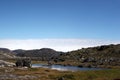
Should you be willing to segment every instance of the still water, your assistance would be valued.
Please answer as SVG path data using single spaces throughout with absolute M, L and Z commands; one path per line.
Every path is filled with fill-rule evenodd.
M 52 69 L 62 71 L 81 71 L 94 70 L 103 70 L 103 68 L 91 68 L 83 67 L 71 66 L 57 65 L 48 65 L 50 66 L 43 64 L 32 64 L 32 67 L 39 67 Z

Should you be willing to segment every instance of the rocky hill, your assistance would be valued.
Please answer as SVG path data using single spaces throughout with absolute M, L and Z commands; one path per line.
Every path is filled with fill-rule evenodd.
M 41 48 L 43 49 L 29 50 L 19 50 L 21 49 L 12 51 L 17 54 L 16 55 L 16 56 L 23 57 L 31 57 L 33 59 L 46 60 L 47 60 L 51 59 L 56 58 L 62 53 L 64 52 L 59 52 L 49 48 Z
M 8 59 L 15 58 L 16 57 L 11 50 L 10 50 L 6 48 L 0 48 L 0 59 Z
M 94 47 L 84 48 L 77 50 L 65 53 L 66 54 L 61 54 L 61 56 L 59 58 L 66 62 L 71 61 L 71 63 L 74 62 L 79 65 L 82 64 L 86 64 L 86 63 L 90 64 L 89 66 L 107 65 L 120 66 L 120 44 L 115 45 L 111 44 L 112 45 L 105 45 Z

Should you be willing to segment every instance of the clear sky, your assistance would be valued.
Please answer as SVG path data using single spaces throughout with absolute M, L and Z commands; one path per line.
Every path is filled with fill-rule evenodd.
M 47 47 L 62 51 L 68 51 L 82 48 L 83 47 L 96 46 L 106 44 L 116 44 L 120 43 L 120 0 L 0 0 L 0 47 L 4 47 L 12 49 L 35 49 L 40 48 Z
M 81 38 L 100 39 L 109 39 L 120 40 L 120 0 L 0 0 L 0 39 L 28 39 L 55 38 Z

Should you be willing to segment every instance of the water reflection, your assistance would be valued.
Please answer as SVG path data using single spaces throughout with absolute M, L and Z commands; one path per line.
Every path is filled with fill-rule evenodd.
M 102 70 L 104 68 L 92 68 L 80 67 L 74 66 L 70 66 L 56 65 L 50 65 L 50 66 L 43 64 L 33 64 L 32 67 L 40 67 L 53 69 L 61 71 L 80 71 L 93 70 Z

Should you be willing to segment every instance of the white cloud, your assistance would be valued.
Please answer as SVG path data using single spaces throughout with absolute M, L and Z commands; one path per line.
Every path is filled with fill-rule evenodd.
M 50 48 L 54 49 L 58 51 L 69 51 L 78 49 L 83 48 L 97 46 L 111 44 L 119 44 L 120 42 L 120 41 L 112 41 L 106 40 L 90 39 L 24 39 L 26 40 L 22 39 L 20 40 L 18 39 L 1 39 L 0 42 L 0 47 L 4 48 L 8 48 L 12 50 L 17 49 L 27 49 L 25 50 L 31 49 L 35 49 L 46 48 Z

